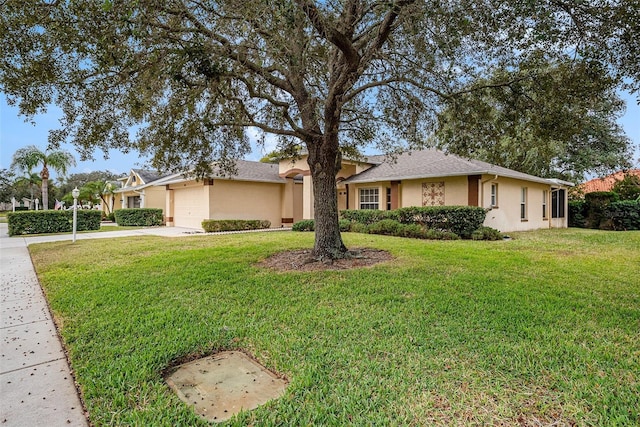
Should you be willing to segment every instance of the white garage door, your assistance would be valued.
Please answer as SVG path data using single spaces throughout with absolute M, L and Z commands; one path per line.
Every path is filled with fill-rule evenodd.
M 196 186 L 194 187 L 179 188 L 174 190 L 174 226 L 191 228 L 202 229 L 202 222 L 207 216 L 208 206 L 205 206 L 205 201 L 203 196 L 204 186 Z

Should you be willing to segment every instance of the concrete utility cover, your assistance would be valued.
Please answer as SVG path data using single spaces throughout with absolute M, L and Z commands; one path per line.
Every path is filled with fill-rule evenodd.
M 268 401 L 279 397 L 283 394 L 287 384 L 285 380 L 279 378 L 244 354 L 238 351 L 228 351 L 181 365 L 167 378 L 167 382 L 183 401 L 192 406 L 197 413 L 209 421 L 218 422 L 223 422 L 242 410 L 251 410 Z

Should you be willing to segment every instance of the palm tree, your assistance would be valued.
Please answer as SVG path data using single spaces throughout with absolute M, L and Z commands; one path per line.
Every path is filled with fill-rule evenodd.
M 33 168 L 41 164 L 42 168 L 40 175 L 42 182 L 42 205 L 44 210 L 48 209 L 48 189 L 49 167 L 62 175 L 66 174 L 68 168 L 76 164 L 75 159 L 71 153 L 63 150 L 57 150 L 51 151 L 47 150 L 43 151 L 33 145 L 21 148 L 14 153 L 11 167 L 20 169 L 30 174 Z

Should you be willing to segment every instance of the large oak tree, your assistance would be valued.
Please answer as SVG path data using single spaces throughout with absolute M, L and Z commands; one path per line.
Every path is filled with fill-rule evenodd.
M 516 70 L 500 70 L 486 80 L 486 88 L 448 99 L 445 103 L 446 107 L 438 115 L 439 126 L 435 134 L 439 146 L 453 153 L 478 159 L 541 177 L 559 178 L 581 182 L 587 174 L 604 175 L 630 167 L 633 156 L 633 144 L 617 122 L 626 107 L 618 95 L 615 79 L 597 63 L 567 61 L 563 63 L 546 64 L 535 61 L 531 63 L 524 63 Z M 506 81 L 511 83 L 499 85 L 492 84 Z
M 558 59 L 593 60 L 611 66 L 618 78 L 629 76 L 633 88 L 638 81 L 637 0 L 621 2 L 610 0 L 573 1 L 421 0 L 364 1 L 360 0 L 293 1 L 249 0 L 207 1 L 192 0 L 68 1 L 5 0 L 1 17 L 3 54 L 0 60 L 0 83 L 9 100 L 17 102 L 23 114 L 35 114 L 55 102 L 65 112 L 61 130 L 51 134 L 51 144 L 70 139 L 89 157 L 95 148 L 136 149 L 153 156 L 156 166 L 165 169 L 193 168 L 196 174 L 206 174 L 214 159 L 226 167 L 249 151 L 248 128 L 279 136 L 282 151 L 302 142 L 306 150 L 313 181 L 316 225 L 315 257 L 338 258 L 346 252 L 338 229 L 335 175 L 340 167 L 342 153 L 352 153 L 367 145 L 389 152 L 421 146 L 430 135 L 443 100 L 487 86 L 480 78 L 498 69 L 509 69 L 540 51 L 551 61 Z M 139 127 L 136 136 L 130 139 L 131 126 Z M 498 86 L 509 82 L 490 82 Z

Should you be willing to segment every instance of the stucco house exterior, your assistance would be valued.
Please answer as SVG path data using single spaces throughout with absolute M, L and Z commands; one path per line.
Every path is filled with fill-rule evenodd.
M 224 219 L 269 220 L 274 228 L 289 225 L 303 218 L 301 210 L 294 207 L 301 206 L 302 182 L 295 178 L 288 179 L 279 175 L 278 165 L 251 161 L 239 160 L 236 164 L 236 175 L 230 176 L 217 169 L 207 178 L 199 180 L 185 176 L 182 172 L 170 175 L 153 182 L 153 186 L 163 189 L 165 195 L 164 204 L 165 225 L 192 228 L 202 228 L 201 224 L 204 219 Z
M 567 190 L 571 183 L 557 180 L 551 180 L 530 175 L 484 162 L 452 155 L 433 149 L 403 153 L 394 160 L 379 156 L 368 157 L 371 167 L 340 182 L 341 205 L 349 209 L 375 208 L 385 210 L 411 206 L 426 206 L 449 205 L 479 206 L 489 209 L 484 225 L 503 231 L 520 231 L 547 228 L 567 228 Z
M 339 209 L 375 209 L 388 210 L 411 206 L 456 205 L 480 206 L 489 210 L 484 224 L 504 232 L 567 227 L 567 190 L 572 184 L 564 181 L 544 179 L 487 163 L 457 156 L 431 149 L 405 153 L 393 158 L 382 156 L 370 156 L 357 160 L 344 159 L 336 180 Z M 202 181 L 190 178 L 181 173 L 165 176 L 133 188 L 129 185 L 122 188 L 122 200 L 129 200 L 144 191 L 145 207 L 162 205 L 167 225 L 200 229 L 203 219 L 254 219 L 269 220 L 273 227 L 289 226 L 300 219 L 313 219 L 313 188 L 310 171 L 304 154 L 297 159 L 280 161 L 279 165 L 241 160 L 237 164 L 237 173 L 230 177 L 217 170 Z M 138 172 L 137 179 L 144 179 Z
M 115 209 L 124 208 L 159 208 L 164 210 L 166 197 L 164 187 L 154 185 L 154 183 L 167 175 L 162 175 L 155 171 L 139 169 L 131 169 L 129 174 L 125 177 L 118 179 L 121 184 L 120 188 L 113 191 L 112 197 L 114 198 L 113 205 Z

